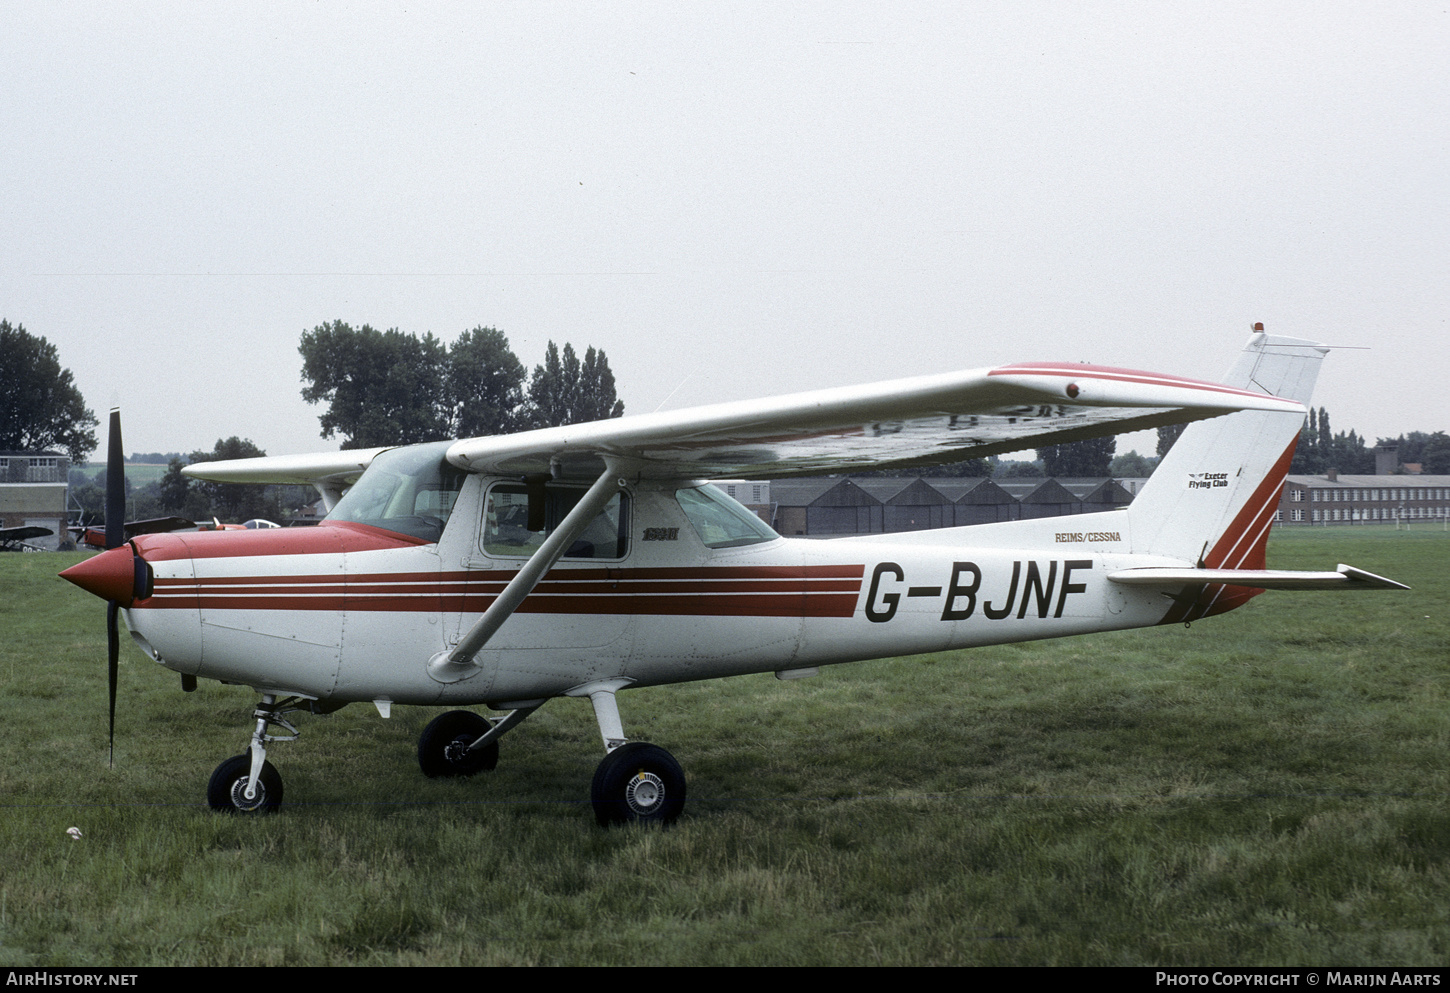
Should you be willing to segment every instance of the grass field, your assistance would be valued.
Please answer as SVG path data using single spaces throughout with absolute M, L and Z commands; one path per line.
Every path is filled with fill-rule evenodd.
M 127 463 L 125 467 L 126 478 L 133 488 L 141 488 L 154 482 L 160 482 L 168 470 L 168 464 Z M 91 462 L 81 466 L 76 466 L 72 469 L 83 474 L 92 482 L 106 467 L 105 462 Z
M 245 748 L 251 691 L 207 682 L 193 695 L 128 645 L 123 652 L 115 770 L 106 768 L 104 605 L 54 577 L 75 555 L 0 555 L 0 964 L 36 964 L 893 964 L 1442 964 L 1450 958 L 1450 579 L 1450 534 L 1361 528 L 1287 531 L 1270 543 L 1272 567 L 1322 569 L 1344 561 L 1412 584 L 1412 593 L 1266 594 L 1238 612 L 1193 625 L 843 666 L 788 684 L 763 676 L 641 690 L 620 698 L 627 731 L 670 748 L 685 766 L 692 799 L 673 830 L 598 830 L 585 799 L 601 750 L 588 703 L 555 700 L 503 740 L 499 769 L 470 781 L 429 781 L 416 772 L 415 740 L 433 710 L 398 707 L 388 722 L 364 705 L 301 720 L 302 739 L 271 751 L 287 787 L 283 813 L 261 820 L 214 815 L 203 806 L 204 785 L 217 762 Z

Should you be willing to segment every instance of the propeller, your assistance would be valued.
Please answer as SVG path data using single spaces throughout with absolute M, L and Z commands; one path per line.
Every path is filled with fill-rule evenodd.
M 110 416 L 105 505 L 104 551 L 63 571 L 60 576 L 107 602 L 109 711 L 109 762 L 114 767 L 114 736 L 120 642 L 118 618 L 119 611 L 151 596 L 153 582 L 150 567 L 131 542 L 128 530 L 145 532 L 172 530 L 178 524 L 190 524 L 175 518 L 139 523 L 128 528 L 125 518 L 125 465 L 122 445 L 119 410 L 113 409 Z
M 110 413 L 105 504 L 105 547 L 107 551 L 125 544 L 125 473 L 119 409 L 113 408 Z M 118 616 L 120 605 L 116 599 L 109 599 L 107 605 L 109 717 L 108 761 L 110 767 L 114 768 L 114 735 L 118 672 L 119 646 Z

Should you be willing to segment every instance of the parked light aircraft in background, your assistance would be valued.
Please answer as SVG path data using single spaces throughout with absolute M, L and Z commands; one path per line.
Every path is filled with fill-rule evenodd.
M 138 647 L 193 688 L 198 677 L 249 685 L 260 695 L 249 751 L 221 763 L 210 780 L 207 799 L 220 811 L 272 811 L 282 800 L 282 781 L 267 757 L 267 743 L 298 736 L 286 714 L 370 700 L 385 719 L 393 705 L 488 706 L 499 718 L 453 709 L 430 722 L 418 743 L 419 766 L 429 776 L 470 775 L 496 766 L 499 739 L 551 698 L 589 698 L 606 752 L 591 785 L 598 822 L 673 821 L 683 808 L 687 784 L 680 766 L 664 748 L 627 738 L 615 700 L 621 689 L 770 671 L 785 679 L 813 675 L 821 665 L 1194 620 L 1233 609 L 1264 590 L 1405 588 L 1343 564 L 1334 573 L 1267 570 L 1265 543 L 1325 346 L 1255 331 L 1225 385 L 1123 369 L 1059 363 L 1029 363 L 451 442 L 198 464 L 184 471 L 208 480 L 313 484 L 331 511 L 317 528 L 111 536 L 108 550 L 62 573 L 68 580 L 109 601 L 112 618 L 121 611 Z M 783 538 L 703 479 L 780 477 L 946 462 L 1192 421 L 1127 510 L 825 541 Z
M 45 551 L 42 547 L 28 544 L 29 539 L 54 535 L 54 530 L 40 526 L 28 525 L 9 528 L 0 528 L 0 551 Z

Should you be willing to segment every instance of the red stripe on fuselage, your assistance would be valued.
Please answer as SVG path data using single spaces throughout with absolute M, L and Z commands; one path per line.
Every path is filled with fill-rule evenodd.
M 683 568 L 675 569 L 567 569 L 550 572 L 518 609 L 523 613 L 743 616 L 797 616 L 850 617 L 854 612 L 864 573 L 864 565 L 839 566 Z M 141 608 L 480 612 L 493 602 L 515 573 L 410 573 L 386 574 L 173 578 L 157 578 L 152 598 L 137 604 Z

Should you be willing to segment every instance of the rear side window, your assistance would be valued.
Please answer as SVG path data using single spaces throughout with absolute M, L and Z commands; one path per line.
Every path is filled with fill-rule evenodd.
M 525 486 L 515 484 L 497 484 L 489 490 L 481 539 L 483 550 L 493 556 L 531 556 L 584 495 L 586 489 L 549 486 L 546 490 L 545 529 L 537 532 L 528 531 L 528 499 Z M 621 559 L 628 553 L 629 515 L 628 493 L 621 492 L 616 494 L 566 551 L 564 557 L 571 559 Z

